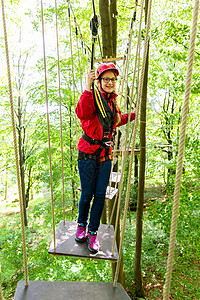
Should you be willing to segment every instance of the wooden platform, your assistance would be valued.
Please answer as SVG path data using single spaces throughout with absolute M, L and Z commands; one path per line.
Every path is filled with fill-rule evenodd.
M 123 153 L 125 149 L 124 148 L 120 148 L 120 149 L 113 150 L 113 155 L 118 156 L 122 156 L 122 152 Z M 139 155 L 140 153 L 140 149 L 135 149 L 134 151 L 134 155 Z M 131 147 L 128 151 L 128 155 L 132 154 L 131 153 Z
M 125 300 L 130 298 L 120 284 L 118 283 L 116 288 L 114 288 L 112 283 L 94 282 L 63 282 L 59 281 L 55 282 L 47 281 L 30 281 L 28 287 L 25 287 L 25 281 L 19 281 L 17 287 L 14 298 L 14 300 L 76 300 L 86 300 L 90 299 L 97 300 Z
M 64 226 L 64 221 L 61 221 L 56 232 L 56 248 L 54 251 L 54 245 L 53 240 L 50 247 L 48 252 L 51 254 L 56 255 L 73 256 L 89 258 L 101 259 L 113 261 L 117 261 L 118 255 L 117 248 L 115 247 L 114 255 L 112 257 L 112 250 L 114 238 L 114 230 L 113 226 L 109 226 L 104 224 L 101 224 L 98 231 L 98 239 L 100 244 L 100 248 L 97 254 L 93 254 L 89 251 L 87 246 L 87 242 L 82 243 L 75 241 L 75 235 L 77 227 L 77 223 L 74 221 L 66 221 Z

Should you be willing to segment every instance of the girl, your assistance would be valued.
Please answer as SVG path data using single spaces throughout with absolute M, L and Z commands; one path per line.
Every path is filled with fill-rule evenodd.
M 89 72 L 86 90 L 82 94 L 76 108 L 76 113 L 81 122 L 83 133 L 79 141 L 78 146 L 79 153 L 78 158 L 78 166 L 81 184 L 81 195 L 79 203 L 79 209 L 78 224 L 75 239 L 79 242 L 83 242 L 87 240 L 88 244 L 88 249 L 93 253 L 97 253 L 99 249 L 99 243 L 97 237 L 97 233 L 100 223 L 101 216 L 103 211 L 105 201 L 106 189 L 108 185 L 110 176 L 112 159 L 111 153 L 112 151 L 112 136 L 116 126 L 120 126 L 126 124 L 128 121 L 128 114 L 122 114 L 117 104 L 116 83 L 119 72 L 115 65 L 112 63 L 104 63 L 99 65 L 96 71 L 92 70 Z M 106 102 L 106 107 L 108 104 L 111 115 L 110 120 L 111 126 L 109 129 L 102 125 L 97 107 L 95 103 L 91 88 L 95 78 L 99 89 Z M 131 113 L 131 121 L 135 120 L 135 113 Z M 87 223 L 89 212 L 90 210 L 90 214 L 89 224 Z M 93 203 L 90 209 L 90 204 L 93 197 Z M 88 225 L 87 234 L 86 233 L 86 228 Z

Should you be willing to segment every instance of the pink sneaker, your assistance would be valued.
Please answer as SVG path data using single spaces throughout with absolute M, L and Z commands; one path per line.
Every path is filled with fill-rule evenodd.
M 80 224 L 78 224 L 76 233 L 75 240 L 79 242 L 85 242 L 86 240 L 86 225 L 85 227 L 83 223 Z
M 97 253 L 99 249 L 99 243 L 97 237 L 97 232 L 88 232 L 87 238 L 88 246 L 88 250 L 89 248 L 90 252 L 95 253 Z

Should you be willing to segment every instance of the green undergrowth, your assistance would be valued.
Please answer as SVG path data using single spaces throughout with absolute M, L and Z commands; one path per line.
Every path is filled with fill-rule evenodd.
M 174 261 L 171 283 L 171 292 L 170 299 L 200 299 L 200 229 L 200 188 L 199 183 L 194 182 L 189 185 L 185 184 L 181 189 L 179 213 L 177 228 Z M 143 281 L 146 297 L 146 299 L 162 299 L 164 281 L 165 277 L 167 261 L 170 233 L 173 199 L 172 195 L 165 197 L 159 198 L 154 202 L 150 202 L 148 208 L 144 210 L 143 227 L 142 260 L 142 267 Z M 134 296 L 134 265 L 135 253 L 136 213 L 132 213 L 132 220 L 131 225 L 128 221 L 125 235 L 124 250 L 125 271 L 129 288 Z
M 48 198 L 44 199 L 39 198 L 34 202 L 32 202 L 28 211 L 28 228 L 26 228 L 27 252 L 29 276 L 29 280 L 74 281 L 112 281 L 111 268 L 110 262 L 98 260 L 79 259 L 71 257 L 54 257 L 47 253 L 52 239 L 52 219 L 50 202 Z M 186 188 L 182 188 L 181 192 L 178 225 L 177 228 L 176 245 L 174 257 L 174 264 L 171 283 L 171 292 L 170 299 L 200 299 L 200 287 L 199 283 L 200 273 L 200 234 L 199 230 L 200 226 L 200 205 L 199 201 L 200 195 L 200 189 L 196 182 Z M 154 193 L 154 202 L 150 201 L 148 207 L 144 210 L 143 227 L 142 266 L 143 282 L 146 295 L 146 299 L 162 299 L 162 295 L 166 269 L 173 199 L 172 195 L 161 197 L 160 192 L 158 197 L 156 198 Z M 20 217 L 20 213 L 7 216 L 1 216 L 0 231 L 1 264 L 2 272 L 2 287 L 5 300 L 13 299 L 17 284 L 19 280 L 24 280 L 24 274 Z M 136 212 L 131 212 L 131 222 L 127 220 L 127 224 L 124 241 L 123 257 L 127 288 L 130 296 L 134 300 L 134 268 L 135 252 Z M 56 206 L 55 209 L 55 221 L 56 227 L 62 218 L 62 209 Z M 67 209 L 66 220 L 76 220 L 77 213 Z
M 71 257 L 63 257 L 59 256 L 55 257 L 49 254 L 48 251 L 52 238 L 52 224 L 51 207 L 49 207 L 49 200 L 39 199 L 37 204 L 35 206 L 28 210 L 28 228 L 26 228 L 26 236 L 29 280 L 52 281 L 112 281 L 110 263 L 97 260 L 79 259 Z M 2 287 L 5 300 L 13 298 L 16 287 L 19 280 L 24 280 L 24 273 L 22 247 L 22 238 L 20 218 L 19 214 L 14 215 L 1 218 L 0 234 L 1 240 L 0 239 L 2 275 Z M 62 218 L 62 212 L 55 208 L 56 227 Z M 69 210 L 66 216 L 66 219 L 75 221 L 76 215 Z

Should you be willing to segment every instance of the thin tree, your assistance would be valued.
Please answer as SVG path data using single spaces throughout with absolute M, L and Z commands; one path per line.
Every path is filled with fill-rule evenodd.
M 25 144 L 26 130 L 25 121 L 23 118 L 24 111 L 23 108 L 23 99 L 21 95 L 24 78 L 25 66 L 26 68 L 27 55 L 23 63 L 22 72 L 20 67 L 21 63 L 21 53 L 18 60 L 17 70 L 18 68 L 17 77 L 15 80 L 17 93 L 18 93 L 17 102 L 17 108 L 16 112 L 17 120 L 17 127 L 19 146 L 19 156 L 20 170 L 21 182 L 22 194 L 24 209 L 24 216 L 25 226 L 27 226 L 26 203 L 25 194 L 25 159 L 26 161 L 25 154 Z

